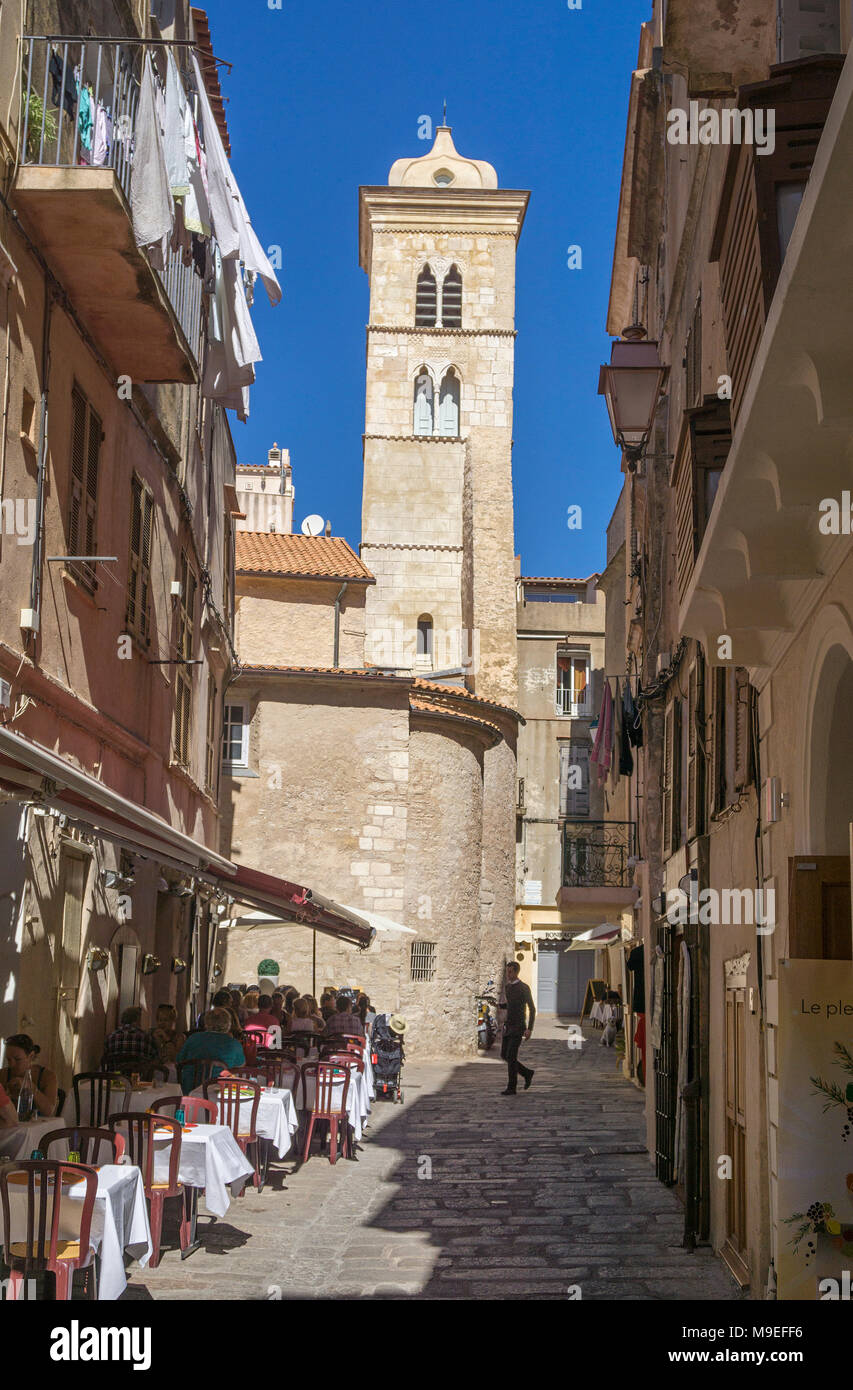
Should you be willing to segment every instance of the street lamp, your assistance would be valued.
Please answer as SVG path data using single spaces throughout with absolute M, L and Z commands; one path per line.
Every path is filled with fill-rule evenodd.
M 598 393 L 605 396 L 615 443 L 626 453 L 628 470 L 633 472 L 644 452 L 653 424 L 658 402 L 668 380 L 669 368 L 660 362 L 657 342 L 646 340 L 646 329 L 635 324 L 623 330 L 622 338 L 612 344 L 611 362 L 601 366 Z

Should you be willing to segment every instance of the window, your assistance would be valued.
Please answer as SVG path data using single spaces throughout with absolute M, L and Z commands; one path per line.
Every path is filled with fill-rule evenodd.
M 418 277 L 416 291 L 416 308 L 415 325 L 423 327 L 435 327 L 437 320 L 437 285 L 435 277 L 429 266 L 424 266 Z
M 422 615 L 417 622 L 417 656 L 420 661 L 432 663 L 434 644 L 434 632 L 432 619 L 427 615 Z
M 457 267 L 453 264 L 443 280 L 442 292 L 441 325 L 446 328 L 462 328 L 462 277 Z
M 840 16 L 839 0 L 780 0 L 778 28 L 779 43 L 778 48 L 779 62 L 784 63 L 827 53 L 841 53 Z
M 687 808 L 687 839 L 691 840 L 705 832 L 705 774 L 704 665 L 701 653 L 698 653 L 688 675 L 687 724 L 687 765 L 686 786 Z
M 459 435 L 460 410 L 460 380 L 452 368 L 446 372 L 441 384 L 439 406 L 439 435 L 447 437 L 455 437 Z
M 781 259 L 784 261 L 806 185 L 804 181 L 777 185 L 775 190 L 778 234 Z
M 411 981 L 426 982 L 433 980 L 435 973 L 437 944 L 433 942 L 416 941 L 411 944 Z
M 729 402 L 710 397 L 705 405 L 685 411 L 675 457 L 671 481 L 675 496 L 676 566 L 679 602 L 683 600 L 691 581 L 695 562 L 707 527 L 717 490 L 731 444 L 731 420 Z
M 242 703 L 230 703 L 225 705 L 223 720 L 223 760 L 225 764 L 234 767 L 248 767 L 248 746 L 249 724 L 247 706 Z
M 433 382 L 424 368 L 419 373 L 415 381 L 414 394 L 413 421 L 413 434 L 418 435 L 432 436 L 433 432 L 433 413 L 434 399 Z
M 145 483 L 134 473 L 131 483 L 131 509 L 130 552 L 128 570 L 128 600 L 126 623 L 128 629 L 144 642 L 149 640 L 149 603 L 151 582 L 150 578 L 154 506 L 153 495 Z
M 173 742 L 175 758 L 185 767 L 189 767 L 191 738 L 193 683 L 192 666 L 187 664 L 193 660 L 195 614 L 197 581 L 186 551 L 182 552 L 180 578 L 181 592 L 178 602 L 178 619 L 175 716 Z
M 217 756 L 217 716 L 218 694 L 213 674 L 209 672 L 206 742 L 206 773 L 205 784 L 208 791 L 215 793 L 217 784 L 218 761 Z
M 68 527 L 68 554 L 73 555 L 96 555 L 96 526 L 99 459 L 102 440 L 102 422 L 81 390 L 74 386 L 72 396 L 71 480 Z M 85 563 L 69 563 L 68 569 L 80 583 L 92 593 L 96 587 L 95 566 Z
M 583 717 L 591 715 L 590 662 L 589 653 L 560 652 L 557 656 L 556 714 Z
M 664 722 L 664 751 L 662 771 L 662 789 L 663 855 L 667 859 L 681 845 L 681 770 L 682 736 L 681 701 L 673 700 L 666 711 Z
M 576 592 L 558 589 L 536 589 L 524 587 L 524 602 L 545 603 L 577 603 L 581 601 L 581 596 Z
M 560 814 L 568 818 L 588 817 L 590 808 L 589 793 L 589 767 L 590 745 L 588 740 L 568 741 L 559 742 L 560 770 Z

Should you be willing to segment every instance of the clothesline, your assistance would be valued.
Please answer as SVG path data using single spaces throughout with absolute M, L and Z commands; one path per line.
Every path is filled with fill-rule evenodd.
M 199 40 L 180 40 L 174 39 L 129 37 L 112 35 L 106 36 L 54 34 L 47 35 L 30 35 L 29 38 L 55 43 L 78 43 L 88 45 L 111 43 L 124 46 L 163 47 L 185 47 L 200 50 Z M 233 67 L 232 63 L 201 51 L 201 56 L 207 65 L 213 63 L 227 67 L 230 73 Z

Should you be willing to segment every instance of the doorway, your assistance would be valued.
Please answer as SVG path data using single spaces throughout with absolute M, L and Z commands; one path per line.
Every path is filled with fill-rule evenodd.
M 594 967 L 595 951 L 567 952 L 568 941 L 539 942 L 537 968 L 537 1008 L 539 1012 L 579 1016 L 583 1005 L 588 980 L 592 977 Z

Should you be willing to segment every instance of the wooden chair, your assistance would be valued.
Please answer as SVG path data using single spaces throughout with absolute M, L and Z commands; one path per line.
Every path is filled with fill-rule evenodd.
M 350 1067 L 341 1067 L 326 1061 L 303 1063 L 301 1070 L 302 1076 L 303 1098 L 307 1097 L 306 1078 L 313 1075 L 315 1079 L 315 1095 L 307 1126 L 302 1162 L 308 1161 L 315 1122 L 320 1121 L 328 1122 L 330 1130 L 330 1161 L 333 1165 L 337 1159 L 338 1130 L 340 1125 L 344 1157 L 349 1156 L 349 1143 L 346 1105 L 350 1079 Z M 335 1103 L 335 1092 L 339 1089 L 339 1105 Z
M 114 1092 L 121 1090 L 124 1096 L 123 1107 L 125 1113 L 129 1108 L 132 1087 L 129 1078 L 116 1071 L 106 1071 L 74 1074 L 72 1081 L 75 1110 L 75 1124 L 86 1123 L 91 1127 L 103 1127 L 108 1121 L 108 1116 L 116 1109 Z M 88 1120 L 84 1121 L 81 1112 L 81 1089 L 88 1087 Z
M 81 1164 L 95 1166 L 102 1162 L 100 1152 L 102 1145 L 109 1145 L 111 1156 L 105 1161 L 115 1164 L 120 1162 L 125 1152 L 125 1142 L 123 1137 L 108 1128 L 85 1126 L 71 1126 L 57 1129 L 43 1135 L 39 1141 L 40 1147 L 47 1157 L 52 1143 L 66 1143 L 68 1152 L 75 1151 L 79 1153 Z
M 179 1178 L 182 1135 L 181 1125 L 172 1118 L 151 1112 L 123 1112 L 109 1116 L 110 1128 L 127 1127 L 127 1150 L 130 1161 L 138 1166 L 142 1172 L 144 1192 L 150 1207 L 150 1224 L 153 1249 L 149 1264 L 153 1269 L 159 1265 L 165 1199 L 172 1197 L 186 1198 L 184 1187 Z M 164 1137 L 163 1130 L 171 1133 L 169 1158 L 168 1179 L 164 1182 L 156 1179 L 154 1169 L 156 1149 L 155 1136 Z M 184 1200 L 179 1235 L 181 1250 L 187 1249 L 190 1238 L 187 1204 Z
M 339 1065 L 345 1067 L 351 1067 L 363 1074 L 365 1067 L 363 1058 L 348 1052 L 336 1052 L 322 1055 L 321 1060 L 327 1062 Z
M 29 1281 L 46 1272 L 52 1273 L 55 1280 L 55 1296 L 57 1300 L 71 1300 L 74 1271 L 87 1269 L 87 1294 L 96 1298 L 96 1279 L 90 1243 L 91 1224 L 98 1184 L 98 1175 L 92 1167 L 49 1160 L 17 1161 L 0 1169 L 0 1202 L 3 1226 L 3 1259 L 9 1270 L 12 1298 L 18 1300 Z M 66 1201 L 65 1212 L 79 1218 L 76 1240 L 58 1236 L 63 1190 L 80 1182 L 86 1185 L 83 1201 Z M 20 1242 L 12 1240 L 10 1188 L 20 1194 L 26 1191 L 26 1238 Z
M 189 1124 L 199 1123 L 197 1116 L 201 1114 L 206 1117 L 201 1123 L 217 1124 L 217 1108 L 215 1104 L 195 1096 L 169 1096 L 153 1102 L 149 1109 L 149 1113 L 159 1114 L 172 1109 L 174 1113 L 179 1109 L 183 1111 L 185 1122 Z
M 283 1089 L 295 1090 L 299 1075 L 299 1066 L 295 1059 L 281 1057 L 274 1059 L 267 1059 L 264 1064 L 264 1068 L 267 1078 L 267 1084 Z
M 282 1037 L 282 1050 L 292 1050 L 295 1054 L 300 1054 L 304 1057 L 314 1045 L 318 1044 L 322 1036 L 314 1033 L 299 1032 L 295 1034 L 286 1035 Z
M 255 1129 L 262 1087 L 250 1080 L 231 1080 L 221 1077 L 217 1080 L 205 1082 L 203 1087 L 205 1100 L 209 1100 L 210 1091 L 216 1089 L 219 1123 L 229 1127 L 238 1145 L 254 1165 L 253 1185 L 260 1191 L 263 1186 L 261 1168 L 260 1139 Z M 243 1105 L 250 1106 L 248 1126 L 241 1122 L 241 1109 Z M 245 1186 L 241 1191 L 241 1197 L 245 1192 Z M 251 1092 L 251 1099 L 245 1094 Z M 241 1092 L 245 1098 L 241 1100 Z
M 212 1059 L 195 1059 L 176 1063 L 178 1082 L 187 1094 L 197 1089 L 211 1079 L 214 1067 L 223 1067 L 222 1063 Z M 184 1084 L 184 1073 L 191 1068 L 191 1074 L 189 1078 L 190 1084 Z

